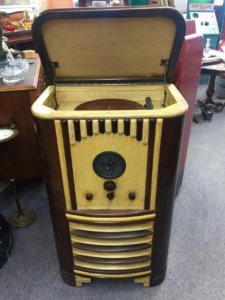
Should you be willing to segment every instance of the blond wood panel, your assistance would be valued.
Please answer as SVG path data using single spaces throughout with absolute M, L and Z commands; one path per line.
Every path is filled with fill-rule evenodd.
M 156 123 L 155 141 L 154 148 L 153 162 L 152 175 L 151 191 L 150 200 L 150 210 L 155 210 L 156 198 L 157 187 L 158 173 L 159 161 L 160 155 L 161 139 L 162 133 L 163 121 L 162 119 L 158 119 Z
M 164 71 L 164 67 L 160 65 L 162 59 L 169 59 L 176 33 L 176 26 L 171 19 L 158 17 L 156 18 L 102 18 L 63 20 L 56 20 L 46 23 L 42 28 L 42 32 L 46 48 L 50 61 L 60 61 L 60 67 L 56 73 L 56 77 L 73 78 L 123 78 L 142 77 L 149 78 L 159 76 L 163 77 Z M 137 28 L 141 28 L 141 34 L 138 34 Z M 76 49 L 76 55 L 74 55 L 74 49 Z M 127 55 L 120 55 L 125 52 Z M 67 45 L 66 49 L 63 45 Z M 135 33 L 135 40 L 133 37 Z
M 109 133 L 107 134 L 111 133 L 112 129 L 112 121 L 110 120 L 105 120 L 105 129 L 106 133 Z
M 138 277 L 143 275 L 143 276 L 147 275 L 151 273 L 151 271 L 140 272 L 136 273 L 122 274 L 111 275 L 107 274 L 99 273 L 92 273 L 76 270 L 74 270 L 75 273 L 88 276 L 99 278 L 99 277 L 104 278 L 119 278 L 117 279 L 121 278 Z
M 138 257 L 147 255 L 151 256 L 151 252 L 152 252 L 151 248 L 147 249 L 134 251 L 122 252 L 99 252 L 86 250 L 76 249 L 78 248 L 73 248 L 73 254 L 76 255 L 80 255 L 92 257 L 105 258 L 125 258 Z
M 116 265 L 110 264 L 102 264 L 85 262 L 77 260 L 74 260 L 74 262 L 75 266 L 76 266 L 93 269 L 106 270 L 129 270 L 147 267 L 150 265 L 150 260 L 148 260 L 144 262 L 127 264 L 114 264 Z
M 152 242 L 152 235 L 144 237 L 137 238 L 121 239 L 101 239 L 87 238 L 75 236 L 71 235 L 71 239 L 72 243 L 81 243 L 93 245 L 110 246 L 116 246 L 133 245 L 137 244 L 148 243 Z
M 86 120 L 80 120 L 80 128 L 81 138 L 86 139 L 87 137 L 87 127 Z
M 128 209 L 144 209 L 146 176 L 147 166 L 147 147 L 129 136 L 117 134 L 98 134 L 87 138 L 79 143 L 76 143 L 76 147 L 70 147 L 71 151 L 74 179 L 76 186 L 76 200 L 78 209 Z M 117 186 L 114 199 L 110 202 L 107 197 L 107 192 L 103 187 L 103 185 L 106 180 L 98 176 L 91 167 L 94 159 L 99 153 L 104 151 L 113 151 L 118 153 L 123 156 L 126 162 L 126 170 L 121 177 L 114 179 Z M 136 199 L 133 201 L 129 199 L 128 195 L 131 191 L 136 193 Z M 86 193 L 92 193 L 93 199 L 91 202 L 86 199 Z
M 132 225 L 134 224 L 128 225 L 130 224 L 122 225 L 112 225 L 114 226 L 106 225 L 86 224 L 70 222 L 69 224 L 71 232 L 73 230 L 79 229 L 80 230 L 98 232 L 130 232 L 135 231 L 146 230 L 150 229 L 153 230 L 153 222 L 143 223 L 139 223 Z
M 149 134 L 149 119 L 144 119 L 143 122 L 142 137 L 142 142 L 145 146 L 146 145 L 148 144 Z
M 68 127 L 69 137 L 70 143 L 73 147 L 76 143 L 76 140 L 74 126 L 74 121 L 72 120 L 68 120 Z
M 60 102 L 59 103 L 60 106 L 57 111 L 53 109 L 52 105 L 49 107 L 44 104 L 47 98 L 52 96 L 53 91 L 53 87 L 51 86 L 46 89 L 32 106 L 32 113 L 37 117 L 47 119 L 105 119 L 122 119 L 126 118 L 130 119 L 143 118 L 162 118 L 173 117 L 178 116 L 183 114 L 187 111 L 188 107 L 186 102 L 183 97 L 174 85 L 167 85 L 168 92 L 167 97 L 167 102 L 170 105 L 163 109 L 161 103 L 162 105 L 163 98 L 157 102 L 161 105 L 156 105 L 156 109 L 150 110 L 133 110 L 115 111 L 111 110 L 105 111 L 74 111 L 76 100 L 76 91 L 81 89 L 81 88 L 85 91 L 88 87 L 69 87 L 73 92 L 70 97 L 72 105 L 71 107 L 71 103 L 68 109 L 64 111 L 59 108 L 64 105 Z M 142 86 L 126 86 L 124 90 L 128 89 L 130 95 L 134 91 L 141 91 L 144 89 L 145 91 L 149 90 L 148 96 L 152 96 L 153 91 L 151 86 Z M 98 86 L 98 90 L 102 90 L 107 91 L 106 87 L 102 86 Z M 163 86 L 160 85 L 160 94 L 163 90 Z M 94 92 L 97 87 L 92 87 Z M 109 92 L 108 97 L 109 99 L 110 92 L 110 88 L 108 91 Z M 117 88 L 116 86 L 112 86 L 111 88 Z M 157 85 L 153 89 L 157 90 Z M 64 92 L 63 99 L 66 95 Z M 58 98 L 58 92 L 57 95 Z
M 62 134 L 61 121 L 57 120 L 54 121 L 55 125 L 55 128 L 57 140 L 58 149 L 60 162 L 62 176 L 64 191 L 66 204 L 66 208 L 67 210 L 71 210 L 72 209 L 70 195 L 68 182 L 67 171 L 66 163 L 65 158 L 65 154 L 63 140 Z
M 136 137 L 137 127 L 137 120 L 135 119 L 131 119 L 130 122 L 130 135 L 133 139 L 134 138 Z
M 66 214 L 66 217 L 70 219 L 78 220 L 82 221 L 99 222 L 122 222 L 137 221 L 141 220 L 143 221 L 149 219 L 151 216 L 151 218 L 155 218 L 156 214 L 143 215 L 143 216 L 128 217 L 110 218 L 106 218 L 90 217 L 80 216 L 76 215 Z
M 159 105 L 163 104 L 164 97 L 164 93 L 163 89 L 154 91 L 154 90 L 149 91 L 145 89 L 145 86 L 143 86 L 142 90 L 111 90 L 107 91 L 103 90 L 95 91 L 89 91 L 85 90 L 81 91 L 62 91 L 57 89 L 57 101 L 61 104 L 67 102 L 73 102 L 73 109 L 79 104 L 89 101 L 92 101 L 96 99 L 109 99 L 107 98 L 116 99 L 125 99 L 141 103 L 146 104 L 145 99 L 150 95 L 153 102 L 154 109 L 158 101 Z M 159 108 L 163 108 L 161 105 Z M 75 100 L 74 95 L 76 95 Z M 105 86 L 99 86 L 104 87 Z
M 99 134 L 99 120 L 93 120 L 92 123 L 93 132 L 95 135 Z
M 124 120 L 123 119 L 119 119 L 118 122 L 118 133 L 122 135 L 124 132 Z

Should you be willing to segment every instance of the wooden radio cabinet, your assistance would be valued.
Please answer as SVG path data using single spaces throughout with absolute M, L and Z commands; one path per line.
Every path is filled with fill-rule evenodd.
M 185 21 L 180 13 L 175 9 L 142 7 L 136 8 L 101 9 L 66 9 L 44 12 L 34 21 L 33 30 L 34 41 L 38 50 L 46 73 L 51 84 L 32 106 L 32 111 L 39 136 L 44 165 L 44 170 L 59 261 L 62 277 L 68 284 L 79 286 L 91 282 L 91 278 L 120 279 L 131 279 L 146 286 L 159 284 L 165 278 L 174 198 L 184 118 L 188 106 L 183 97 L 172 83 L 173 77 L 185 34 Z

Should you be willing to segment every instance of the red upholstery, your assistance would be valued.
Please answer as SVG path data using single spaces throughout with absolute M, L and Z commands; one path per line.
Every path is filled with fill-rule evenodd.
M 193 115 L 194 110 L 199 79 L 201 69 L 201 65 L 203 50 L 203 39 L 201 35 L 195 33 L 195 21 L 189 20 L 191 21 L 187 21 L 187 30 L 183 45 L 176 70 L 174 79 L 174 83 L 185 99 L 189 105 L 189 109 L 186 114 L 181 152 L 180 162 L 179 167 L 178 173 L 177 192 L 182 183 L 182 180 L 186 159 L 191 128 Z

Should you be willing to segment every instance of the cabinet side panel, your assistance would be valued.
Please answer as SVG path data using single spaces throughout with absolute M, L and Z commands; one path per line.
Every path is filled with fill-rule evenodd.
M 44 166 L 44 173 L 48 196 L 51 213 L 57 251 L 59 263 L 62 272 L 63 279 L 66 281 L 64 274 L 68 275 L 73 274 L 73 260 L 69 230 L 69 226 L 65 216 L 66 205 L 65 200 L 60 164 L 55 129 L 54 120 L 42 120 L 35 118 L 35 122 L 37 127 Z M 74 280 L 75 282 L 75 276 L 73 276 Z M 69 282 L 71 284 L 73 283 Z
M 185 115 L 174 118 L 166 119 L 163 120 L 163 125 L 161 145 L 159 164 L 156 203 L 156 216 L 153 242 L 152 263 L 151 285 L 159 284 L 164 279 L 166 270 L 170 235 L 173 209 L 177 176 L 180 154 L 182 136 Z

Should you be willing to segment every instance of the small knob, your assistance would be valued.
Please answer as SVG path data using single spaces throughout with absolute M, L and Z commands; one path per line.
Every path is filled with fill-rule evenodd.
M 110 192 L 112 193 L 108 193 L 107 196 L 108 199 L 111 200 L 113 199 L 115 195 L 114 192 Z
M 135 193 L 131 192 L 128 194 L 128 196 L 130 200 L 134 200 L 136 197 Z
M 113 181 L 106 181 L 103 186 L 106 191 L 112 191 L 116 189 L 116 183 Z
M 91 193 L 87 193 L 86 196 L 86 200 L 90 200 L 89 201 L 93 199 L 93 195 Z

